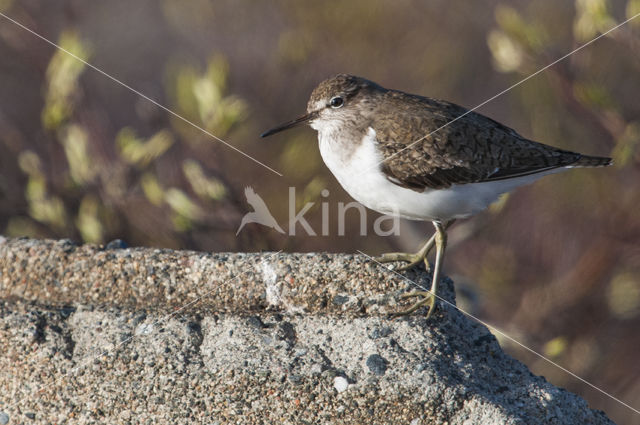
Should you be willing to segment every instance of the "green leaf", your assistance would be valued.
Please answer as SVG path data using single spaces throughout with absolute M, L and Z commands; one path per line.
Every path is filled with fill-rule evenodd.
M 88 48 L 74 31 L 63 31 L 57 43 L 64 50 L 56 50 L 48 66 L 46 74 L 46 86 L 45 104 L 42 114 L 42 121 L 45 128 L 51 130 L 58 128 L 71 114 L 73 110 L 73 97 L 78 91 L 78 80 L 86 65 L 81 60 L 87 61 L 90 55 Z
M 72 179 L 75 183 L 82 186 L 93 181 L 98 172 L 98 168 L 88 152 L 88 136 L 85 130 L 81 127 L 77 125 L 69 125 L 66 129 L 62 142 L 69 167 L 69 172 Z
M 608 11 L 609 7 L 607 0 L 576 0 L 576 18 L 574 22 L 574 35 L 577 40 L 583 42 L 589 41 L 599 34 L 605 32 L 617 23 L 611 16 Z
M 99 215 L 99 211 L 100 205 L 99 200 L 92 195 L 87 195 L 83 197 L 80 205 L 76 221 L 76 225 L 81 234 L 84 241 L 91 243 L 99 243 L 103 241 L 103 227 Z
M 121 157 L 127 162 L 142 168 L 147 166 L 156 159 L 164 154 L 170 148 L 174 141 L 173 137 L 168 130 L 161 130 L 147 140 L 138 138 L 132 129 L 126 127 L 120 131 L 116 137 L 116 144 L 119 149 Z
M 186 193 L 179 189 L 175 188 L 170 188 L 165 194 L 165 200 L 174 211 L 185 218 L 191 220 L 195 220 L 202 217 L 203 213 L 199 206 L 193 201 L 189 197 Z
M 201 198 L 219 200 L 223 198 L 226 193 L 226 189 L 222 182 L 214 177 L 207 177 L 200 164 L 193 160 L 185 160 L 182 165 L 183 172 L 195 193 Z

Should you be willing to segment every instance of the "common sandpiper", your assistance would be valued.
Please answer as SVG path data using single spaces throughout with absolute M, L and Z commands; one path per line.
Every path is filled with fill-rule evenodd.
M 410 268 L 424 261 L 428 269 L 427 255 L 435 244 L 436 254 L 431 290 L 411 292 L 405 296 L 417 296 L 421 299 L 401 314 L 408 314 L 425 305 L 429 305 L 428 318 L 434 310 L 437 290 L 447 239 L 446 230 L 454 220 L 468 217 L 483 210 L 501 195 L 544 176 L 576 167 L 598 167 L 611 165 L 611 158 L 591 156 L 560 149 L 526 139 L 514 130 L 487 117 L 449 102 L 385 88 L 369 80 L 351 75 L 341 74 L 321 82 L 311 94 L 305 115 L 267 131 L 260 136 L 265 137 L 306 122 L 318 132 L 320 153 L 325 163 L 345 190 L 356 200 L 365 206 L 380 213 L 415 220 L 430 220 L 437 231 L 416 254 L 388 253 L 376 259 L 381 262 L 402 261 L 408 263 L 404 268 Z

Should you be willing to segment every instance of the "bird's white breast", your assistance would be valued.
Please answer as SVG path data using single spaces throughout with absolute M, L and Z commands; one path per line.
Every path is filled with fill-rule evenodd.
M 445 220 L 467 217 L 484 209 L 502 194 L 522 185 L 532 182 L 546 173 L 490 182 L 455 185 L 449 188 L 436 190 L 430 189 L 420 192 L 404 188 L 389 181 L 380 169 L 382 157 L 377 147 L 376 134 L 371 127 L 358 145 L 356 140 L 340 140 L 335 137 L 341 133 L 335 129 L 321 125 L 312 125 L 319 133 L 319 144 L 321 155 L 325 163 L 345 190 L 356 200 L 367 207 L 381 213 L 417 220 Z

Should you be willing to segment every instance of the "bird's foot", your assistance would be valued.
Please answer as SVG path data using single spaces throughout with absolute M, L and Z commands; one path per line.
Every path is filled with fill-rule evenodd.
M 424 306 L 429 305 L 429 309 L 426 316 L 426 319 L 431 318 L 430 317 L 435 309 L 436 299 L 435 295 L 429 291 L 415 291 L 403 294 L 401 297 L 403 299 L 407 298 L 420 297 L 420 299 L 409 308 L 406 310 L 396 313 L 392 314 L 392 318 L 404 316 L 412 313 L 418 309 Z
M 420 263 L 424 261 L 426 269 L 429 270 L 430 266 L 428 262 L 424 253 L 420 252 L 414 254 L 408 253 L 394 252 L 392 253 L 386 253 L 374 258 L 374 261 L 381 263 L 398 262 L 404 262 L 409 263 L 402 266 L 397 269 L 401 271 L 408 270 L 419 265 Z

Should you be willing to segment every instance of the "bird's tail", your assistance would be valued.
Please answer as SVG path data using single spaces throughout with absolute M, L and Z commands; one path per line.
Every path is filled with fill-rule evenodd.
M 608 166 L 612 164 L 612 159 L 607 157 L 598 157 L 594 156 L 582 155 L 579 160 L 572 164 L 571 163 L 571 167 L 601 167 Z

